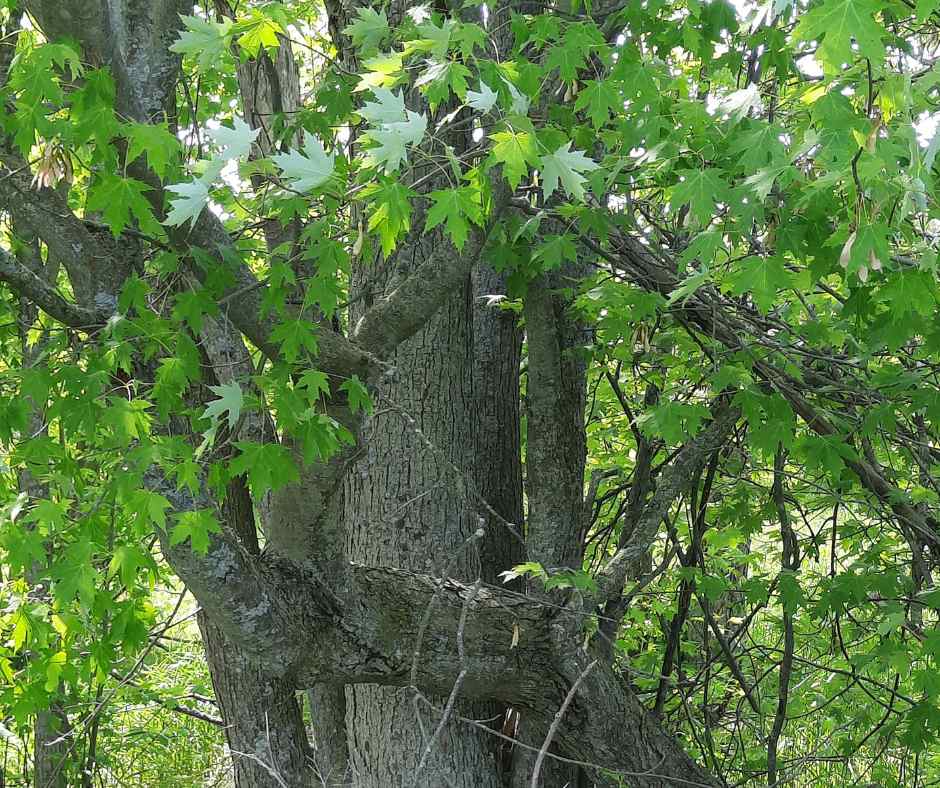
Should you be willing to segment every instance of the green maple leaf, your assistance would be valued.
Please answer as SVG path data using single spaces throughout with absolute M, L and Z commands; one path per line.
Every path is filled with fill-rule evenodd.
M 793 34 L 796 40 L 820 40 L 817 56 L 829 70 L 838 71 L 844 63 L 853 63 L 858 54 L 880 64 L 886 55 L 882 39 L 888 33 L 877 19 L 885 4 L 879 0 L 825 0 L 803 15 Z M 852 42 L 857 43 L 858 51 L 853 51 Z
M 97 573 L 93 562 L 94 546 L 90 539 L 80 539 L 70 544 L 62 550 L 51 567 L 50 574 L 54 581 L 54 589 L 56 600 L 63 605 L 70 604 L 77 596 L 84 606 L 90 606 L 94 600 L 97 584 Z
M 366 7 L 357 8 L 356 19 L 343 30 L 344 34 L 350 37 L 362 55 L 367 56 L 377 51 L 381 43 L 390 33 L 389 23 L 385 12 Z
M 316 188 L 327 182 L 335 170 L 335 154 L 326 154 L 322 144 L 315 136 L 309 135 L 304 142 L 303 154 L 293 149 L 285 154 L 276 155 L 271 157 L 274 162 L 281 170 L 284 177 L 293 180 L 292 187 L 297 191 L 306 192 Z
M 363 62 L 366 71 L 360 75 L 360 81 L 356 90 L 373 89 L 379 87 L 386 88 L 394 86 L 400 79 L 403 66 L 403 53 L 397 52 L 380 54 Z
M 285 359 L 290 363 L 294 363 L 304 351 L 314 355 L 317 353 L 316 327 L 311 321 L 300 318 L 288 319 L 276 326 L 271 333 L 271 340 L 279 344 Z
M 448 19 L 444 22 L 443 26 L 439 27 L 431 21 L 425 22 L 417 27 L 417 31 L 423 38 L 405 42 L 405 54 L 410 54 L 416 52 L 428 52 L 437 58 L 441 59 L 445 57 L 449 48 L 451 34 L 456 26 L 456 21 Z
M 302 388 L 307 390 L 307 395 L 312 401 L 316 401 L 322 396 L 330 396 L 330 385 L 328 375 L 320 370 L 308 369 L 301 376 L 297 382 L 297 388 Z
M 746 293 L 750 295 L 760 311 L 766 314 L 774 304 L 778 291 L 792 285 L 792 277 L 778 258 L 748 257 L 743 261 L 739 270 L 729 278 L 732 284 L 731 292 L 737 295 Z
M 111 433 L 120 445 L 127 445 L 132 441 L 137 441 L 149 435 L 151 420 L 145 411 L 152 406 L 149 402 L 137 399 L 129 401 L 122 397 L 108 397 L 108 407 L 101 413 L 100 420 L 102 425 L 111 428 Z
M 2 545 L 6 552 L 6 562 L 13 572 L 24 572 L 31 571 L 34 566 L 43 566 L 48 560 L 45 537 L 38 529 L 25 529 L 17 527 L 9 528 L 3 535 Z
M 577 261 L 577 247 L 571 234 L 565 234 L 549 236 L 546 240 L 537 246 L 532 256 L 533 261 L 540 260 L 545 270 L 557 269 L 566 261 Z
M 479 192 L 471 186 L 458 187 L 460 188 L 434 191 L 429 194 L 432 204 L 427 213 L 425 231 L 428 231 L 445 222 L 447 231 L 458 250 L 462 249 L 468 236 L 470 222 L 479 226 L 483 224 L 482 209 L 478 201 Z
M 586 60 L 584 54 L 564 44 L 558 44 L 551 48 L 545 61 L 546 69 L 557 69 L 561 79 L 568 82 L 576 80 L 579 70 L 586 66 Z
M 704 420 L 708 415 L 708 409 L 700 405 L 669 401 L 659 405 L 637 418 L 637 424 L 644 433 L 650 435 L 659 435 L 671 444 L 680 444 L 692 437 L 698 432 Z
M 90 211 L 100 212 L 113 233 L 114 237 L 118 237 L 130 221 L 132 215 L 136 218 L 142 230 L 159 233 L 159 226 L 153 214 L 151 205 L 144 195 L 152 188 L 144 183 L 131 178 L 125 178 L 113 173 L 105 173 L 89 188 L 87 206 Z
M 255 10 L 249 19 L 238 24 L 236 30 L 243 31 L 238 40 L 238 44 L 251 58 L 257 58 L 261 49 L 270 50 L 277 49 L 280 44 L 278 36 L 284 32 L 280 24 L 269 17 Z
M 691 170 L 687 169 L 678 171 L 680 181 L 673 187 L 671 205 L 675 210 L 688 203 L 692 215 L 702 224 L 706 224 L 711 218 L 717 202 L 726 201 L 730 198 L 730 191 L 727 185 L 715 169 Z
M 795 449 L 805 460 L 808 467 L 813 470 L 825 471 L 835 481 L 839 480 L 845 465 L 844 459 L 857 459 L 853 452 L 843 440 L 837 436 L 830 436 L 822 437 L 814 435 L 803 435 L 796 443 Z
M 346 393 L 350 410 L 354 413 L 364 411 L 370 415 L 373 411 L 373 402 L 367 389 L 358 376 L 354 375 L 341 384 L 339 388 Z
M 442 62 L 431 62 L 425 72 L 418 77 L 415 84 L 426 96 L 432 111 L 440 104 L 448 100 L 452 92 L 462 100 L 467 94 L 467 79 L 471 74 L 470 70 L 460 62 L 447 60 Z
M 218 305 L 203 288 L 195 290 L 186 290 L 176 295 L 172 315 L 174 319 L 181 322 L 185 321 L 195 334 L 199 334 L 203 327 L 205 315 L 216 316 L 219 311 Z
M 917 270 L 900 270 L 889 275 L 885 284 L 879 291 L 879 296 L 890 305 L 891 319 L 896 322 L 907 319 L 909 315 L 918 314 L 926 318 L 932 315 L 937 305 L 935 277 L 929 272 Z
M 369 213 L 368 230 L 379 231 L 383 253 L 386 257 L 394 250 L 399 236 L 410 229 L 411 207 L 410 199 L 418 195 L 413 190 L 397 181 L 382 178 L 376 183 L 372 183 L 363 190 L 363 197 L 369 199 Z
M 140 156 L 146 153 L 148 166 L 162 179 L 165 175 L 170 163 L 178 157 L 180 149 L 179 139 L 169 131 L 166 122 L 156 125 L 137 123 L 127 123 L 122 128 L 122 134 L 128 141 L 127 163 L 130 164 Z
M 158 412 L 165 417 L 170 411 L 178 405 L 180 397 L 190 383 L 198 379 L 199 375 L 198 365 L 195 366 L 189 358 L 178 355 L 172 355 L 161 359 L 158 366 L 153 394 L 158 406 Z
M 566 29 L 561 43 L 550 48 L 544 66 L 549 70 L 557 68 L 561 79 L 568 82 L 576 81 L 578 72 L 587 65 L 587 58 L 592 50 L 604 43 L 603 36 L 593 23 L 570 24 Z
M 491 134 L 490 139 L 494 142 L 490 156 L 494 162 L 503 165 L 503 172 L 511 187 L 515 189 L 528 171 L 529 165 L 538 166 L 538 157 L 534 137 L 529 132 L 508 130 Z
M 614 84 L 607 80 L 594 80 L 587 83 L 578 95 L 575 105 L 576 110 L 585 110 L 595 129 L 601 128 L 608 120 L 612 114 L 621 111 L 623 100 Z
M 259 497 L 268 491 L 278 489 L 298 480 L 299 476 L 298 470 L 288 450 L 280 444 L 272 443 L 261 444 L 252 442 L 242 441 L 235 444 L 241 453 L 229 463 L 229 470 L 234 475 L 245 475 L 254 496 Z
M 293 432 L 300 440 L 305 462 L 311 463 L 317 460 L 326 460 L 333 456 L 343 443 L 349 445 L 355 442 L 353 436 L 336 421 L 325 414 L 310 410 L 305 418 Z
M 598 169 L 599 165 L 580 151 L 571 151 L 570 147 L 572 143 L 568 141 L 553 153 L 541 157 L 543 197 L 547 200 L 557 188 L 560 182 L 568 196 L 582 201 L 585 197 L 583 184 L 586 180 L 582 173 Z
M 93 138 L 99 146 L 106 146 L 117 129 L 117 123 L 114 112 L 115 88 L 113 79 L 107 69 L 96 69 L 86 73 L 83 87 L 72 94 L 71 115 L 77 137 L 81 140 Z
M 756 394 L 750 391 L 744 390 L 736 394 L 735 401 L 740 406 L 749 426 L 748 437 L 751 444 L 769 458 L 782 446 L 789 449 L 794 443 L 795 417 L 788 403 L 779 394 L 767 395 Z M 736 375 L 737 380 L 741 379 L 741 375 Z
M 210 391 L 217 395 L 218 399 L 211 401 L 204 410 L 202 417 L 216 423 L 220 420 L 223 415 L 227 414 L 227 418 L 229 429 L 234 429 L 244 406 L 244 396 L 240 385 L 236 382 L 214 386 L 209 386 Z
M 156 573 L 157 568 L 152 556 L 135 545 L 121 545 L 115 551 L 110 562 L 108 571 L 110 575 L 119 575 L 122 583 L 128 591 L 135 587 L 138 570 L 145 567 Z
M 207 70 L 213 68 L 224 56 L 228 49 L 228 36 L 232 26 L 231 20 L 226 19 L 222 22 L 216 22 L 193 16 L 183 15 L 182 19 L 186 29 L 181 33 L 177 41 L 169 47 L 170 51 L 195 57 L 197 65 L 200 69 Z
M 795 612 L 801 605 L 805 603 L 805 594 L 800 584 L 797 574 L 791 570 L 781 570 L 778 581 L 778 589 L 780 600 L 784 610 L 789 613 Z
M 451 41 L 455 49 L 459 51 L 463 58 L 467 61 L 474 53 L 474 49 L 485 49 L 488 41 L 487 32 L 480 25 L 475 23 L 459 22 L 451 33 Z
M 170 545 L 177 545 L 189 539 L 193 551 L 205 555 L 208 551 L 211 533 L 221 533 L 220 525 L 212 510 L 206 509 L 182 512 L 177 518 L 177 522 L 170 534 Z
M 729 147 L 729 152 L 737 155 L 740 169 L 745 172 L 752 173 L 761 168 L 770 165 L 774 165 L 781 161 L 786 155 L 786 148 L 781 139 L 784 130 L 775 125 L 761 122 L 755 124 L 750 128 L 734 136 Z
M 141 519 L 145 528 L 149 528 L 151 524 L 165 530 L 166 522 L 166 512 L 171 506 L 170 501 L 165 497 L 157 493 L 142 489 L 134 490 L 128 498 L 126 504 L 128 511 L 133 513 L 137 517 Z

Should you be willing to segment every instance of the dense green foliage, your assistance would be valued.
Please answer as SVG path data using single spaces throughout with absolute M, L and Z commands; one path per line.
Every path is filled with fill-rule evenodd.
M 605 563 L 629 542 L 635 512 L 674 457 L 725 410 L 735 410 L 734 424 L 694 485 L 671 500 L 664 524 L 627 574 L 625 610 L 609 602 L 586 627 L 597 638 L 613 611 L 615 659 L 692 755 L 731 785 L 766 784 L 771 740 L 781 784 L 915 786 L 940 781 L 940 591 L 932 585 L 940 566 L 940 330 L 937 181 L 940 4 L 926 0 L 773 0 L 763 5 L 693 0 L 537 3 L 495 28 L 474 2 L 451 14 L 425 4 L 390 22 L 381 2 L 361 9 L 345 30 L 360 56 L 353 73 L 331 38 L 318 2 L 241 2 L 231 18 L 199 3 L 173 46 L 184 64 L 174 114 L 150 125 L 121 117 L 109 68 L 83 60 L 79 43 L 50 42 L 7 0 L 4 43 L 12 52 L 2 92 L 3 179 L 23 160 L 35 191 L 51 186 L 104 244 L 138 244 L 147 263 L 127 279 L 105 325 L 85 330 L 9 278 L 0 293 L 0 566 L 0 705 L 7 785 L 22 784 L 36 714 L 53 708 L 70 718 L 69 740 L 98 785 L 192 785 L 218 762 L 219 731 L 170 707 L 179 704 L 214 718 L 207 675 L 191 645 L 165 639 L 178 584 L 158 548 L 157 531 L 204 554 L 221 525 L 213 508 L 180 512 L 142 481 L 151 463 L 194 494 L 205 487 L 221 502 L 230 479 L 244 476 L 256 501 L 299 476 L 284 440 L 296 440 L 307 463 L 325 460 L 356 439 L 323 405 L 330 396 L 345 396 L 353 413 L 373 411 L 369 382 L 354 374 L 334 386 L 317 364 L 322 324 L 349 330 L 350 264 L 390 256 L 410 233 L 441 227 L 459 251 L 487 228 L 485 255 L 510 284 L 492 307 L 522 313 L 530 282 L 547 271 L 589 273 L 568 282 L 588 334 L 588 518 L 582 571 L 559 573 L 530 562 L 516 571 L 589 595 L 606 588 Z M 231 306 L 236 263 L 258 276 L 262 316 L 274 322 L 266 348 L 252 345 L 252 383 L 206 379 L 199 332 Z M 254 129 L 242 117 L 235 67 L 289 40 L 300 63 L 302 109 Z M 68 303 L 79 299 L 64 264 L 11 219 L 2 244 L 22 265 L 45 275 Z M 186 241 L 189 230 L 206 210 L 216 212 L 236 239 L 228 268 Z M 283 442 L 232 438 L 246 419 L 269 413 Z M 269 248 L 265 232 L 300 221 L 300 240 Z M 463 126 L 478 129 L 475 146 L 455 151 L 447 134 Z M 657 281 L 630 259 L 645 248 L 667 274 Z M 511 59 L 495 60 L 492 41 L 509 37 Z M 0 185 L 4 208 L 17 195 Z

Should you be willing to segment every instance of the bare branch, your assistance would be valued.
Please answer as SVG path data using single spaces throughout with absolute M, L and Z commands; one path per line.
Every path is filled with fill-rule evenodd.
M 538 788 L 538 782 L 541 769 L 546 753 L 557 732 L 559 726 L 578 689 L 588 674 L 597 664 L 599 660 L 595 659 L 585 668 L 572 685 L 551 724 L 538 754 L 533 771 L 530 784 L 531 788 Z
M 630 565 L 647 552 L 659 531 L 663 519 L 678 496 L 689 487 L 701 472 L 709 456 L 720 447 L 733 428 L 740 414 L 738 408 L 720 404 L 716 409 L 712 423 L 684 446 L 668 468 L 664 469 L 658 482 L 656 491 L 644 509 L 629 540 L 607 563 L 600 575 L 600 587 L 604 600 L 620 594 Z

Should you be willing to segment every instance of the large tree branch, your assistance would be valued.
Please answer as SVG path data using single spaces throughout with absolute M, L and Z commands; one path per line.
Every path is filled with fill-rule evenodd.
M 192 12 L 193 3 L 182 0 L 27 0 L 25 7 L 35 18 L 49 39 L 78 38 L 90 61 L 109 65 L 115 78 L 117 108 L 122 115 L 143 122 L 160 121 L 171 102 L 181 57 L 168 49 L 177 37 L 181 24 L 180 15 Z
M 52 317 L 71 327 L 89 329 L 99 326 L 107 319 L 108 315 L 101 311 L 83 307 L 68 300 L 41 277 L 16 260 L 9 252 L 0 248 L 0 281 L 6 282 L 16 294 L 27 299 Z
M 560 284 L 556 277 L 543 276 L 529 284 L 524 307 L 528 353 L 528 383 L 526 395 L 526 490 L 529 507 L 526 533 L 527 559 L 542 563 L 545 567 L 580 567 L 584 468 L 586 449 L 584 429 L 585 365 L 578 352 L 584 341 L 574 318 L 565 312 L 571 304 L 556 292 Z
M 439 240 L 416 268 L 400 283 L 366 312 L 355 327 L 353 338 L 357 344 L 380 358 L 387 358 L 399 344 L 417 333 L 438 310 L 441 306 L 465 281 L 480 258 L 488 238 L 488 230 L 474 229 L 462 250 L 458 251 L 450 242 Z M 490 222 L 497 220 L 507 200 L 496 199 Z
M 78 302 L 86 309 L 103 308 L 102 298 L 111 299 L 122 277 L 122 268 L 115 259 L 111 251 L 71 210 L 64 195 L 55 189 L 47 188 L 35 189 L 31 182 L 32 174 L 27 163 L 8 150 L 0 153 L 0 206 L 11 213 L 18 227 L 45 243 L 51 256 L 65 267 Z
M 447 696 L 461 674 L 461 697 L 473 700 L 498 700 L 550 720 L 593 657 L 572 640 L 570 622 L 559 621 L 556 609 L 498 587 L 480 588 L 391 568 L 347 565 L 342 578 L 326 583 L 316 563 L 298 566 L 271 552 L 254 559 L 223 536 L 215 536 L 205 556 L 194 552 L 188 544 L 170 546 L 166 536 L 160 538 L 167 558 L 201 604 L 226 633 L 274 673 L 295 675 L 299 687 L 315 683 L 370 684 L 413 688 L 427 695 Z M 557 738 L 572 757 L 614 771 L 627 773 L 635 786 L 717 785 L 652 718 L 625 683 L 609 666 L 599 665 L 583 681 L 559 727 Z M 156 475 L 149 475 L 148 482 L 177 505 L 190 507 L 200 503 L 170 488 Z

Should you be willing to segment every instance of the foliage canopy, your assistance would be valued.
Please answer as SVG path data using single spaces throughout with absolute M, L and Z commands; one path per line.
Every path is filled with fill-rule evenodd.
M 525 330 L 521 433 L 529 517 L 518 524 L 529 550 L 505 576 L 528 581 L 527 605 L 564 608 L 577 620 L 563 648 L 580 656 L 565 688 L 577 687 L 596 654 L 696 763 L 695 779 L 730 785 L 929 785 L 940 778 L 940 590 L 940 306 L 938 300 L 939 3 L 934 0 L 772 0 L 763 4 L 686 0 L 459 3 L 159 2 L 148 12 L 118 3 L 3 2 L 0 204 L 5 220 L 0 258 L 0 516 L 0 732 L 14 749 L 39 738 L 36 719 L 52 710 L 68 720 L 68 780 L 85 767 L 107 784 L 128 697 L 173 709 L 186 696 L 156 657 L 180 578 L 214 622 L 254 647 L 238 617 L 284 568 L 266 556 L 286 553 L 263 527 L 265 501 L 322 476 L 324 492 L 366 444 L 366 424 L 400 408 L 383 394 L 399 346 L 420 330 L 478 266 L 495 271 L 501 283 L 485 304 Z M 587 391 L 579 422 L 587 460 L 553 455 L 576 469 L 581 522 L 541 522 L 540 464 L 553 462 L 538 430 L 572 430 L 539 415 L 556 375 Z M 276 652 L 264 665 L 296 675 L 309 641 L 283 645 L 280 612 L 252 631 Z M 262 530 L 257 556 L 226 519 L 236 489 L 247 489 Z M 415 685 L 418 668 L 342 672 L 316 664 L 337 682 Z M 605 746 L 577 750 L 559 734 L 563 753 L 648 785 L 634 762 L 604 760 Z M 537 337 L 543 319 L 578 328 L 547 373 Z M 275 96 L 249 89 L 260 64 L 297 88 Z M 562 529 L 577 537 L 574 561 L 540 549 Z M 430 666 L 416 686 L 431 693 L 463 681 Z M 218 587 L 218 558 L 230 545 L 237 592 Z M 204 674 L 189 712 L 215 719 Z M 403 599 L 429 600 L 398 575 L 387 581 Z M 435 246 L 412 271 L 404 263 L 424 237 Z M 668 751 L 663 773 L 683 776 L 693 768 Z M 107 36 L 116 5 L 127 19 Z

